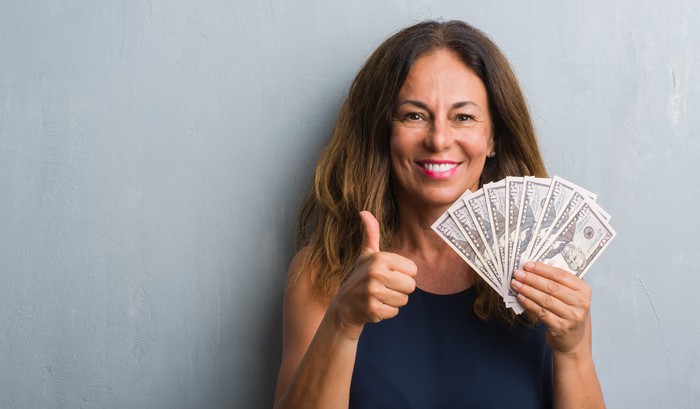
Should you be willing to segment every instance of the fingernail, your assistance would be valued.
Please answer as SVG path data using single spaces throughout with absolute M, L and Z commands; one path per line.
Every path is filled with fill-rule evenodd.
M 535 267 L 535 263 L 531 261 L 529 261 L 524 264 L 524 268 L 529 269 L 533 269 Z
M 527 300 L 527 299 L 524 295 L 520 294 L 518 294 L 517 297 L 518 300 L 522 302 Z
M 511 282 L 512 287 L 518 289 L 520 289 L 523 285 L 522 283 L 514 279 Z
M 526 275 L 524 271 L 520 270 L 515 270 L 514 275 L 516 278 L 521 279 L 525 278 Z

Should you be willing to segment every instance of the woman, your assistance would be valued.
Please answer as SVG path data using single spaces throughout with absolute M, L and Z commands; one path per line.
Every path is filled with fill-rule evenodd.
M 583 281 L 560 269 L 527 262 L 512 283 L 526 312 L 520 318 L 504 308 L 501 296 L 489 288 L 429 227 L 465 191 L 510 175 L 546 176 L 523 95 L 505 57 L 483 33 L 462 22 L 423 22 L 405 29 L 388 39 L 374 52 L 354 80 L 332 136 L 317 165 L 314 186 L 300 213 L 299 242 L 303 247 L 291 262 L 288 287 L 285 294 L 283 356 L 275 400 L 277 408 L 395 408 L 524 407 L 604 407 L 602 394 L 591 358 L 590 289 Z

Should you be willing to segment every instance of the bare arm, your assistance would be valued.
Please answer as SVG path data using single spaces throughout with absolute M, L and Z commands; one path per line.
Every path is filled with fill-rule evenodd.
M 283 354 L 276 392 L 275 408 L 348 408 L 350 387 L 359 338 L 365 324 L 391 318 L 398 314 L 398 308 L 408 303 L 408 296 L 415 288 L 416 267 L 413 262 L 397 254 L 380 252 L 378 223 L 371 214 L 363 211 L 362 217 L 365 228 L 365 239 L 363 252 L 356 262 L 354 270 L 330 303 L 326 305 L 313 294 L 309 279 L 314 274 L 301 274 L 301 280 L 286 289 L 284 305 Z M 300 268 L 303 255 L 301 251 L 290 265 L 290 273 Z
M 581 408 L 605 408 L 602 392 L 594 366 L 591 347 L 591 330 L 590 307 L 591 289 L 583 280 L 561 269 L 541 263 L 527 262 L 522 271 L 516 273 L 512 286 L 520 293 L 518 299 L 526 309 L 536 314 L 548 326 L 547 341 L 552 351 L 553 365 L 553 404 L 556 409 Z
M 330 314 L 326 315 L 327 306 L 313 296 L 308 280 L 302 279 L 293 286 L 289 286 L 285 292 L 284 309 L 283 354 L 275 398 L 276 408 L 296 407 L 301 408 L 305 404 L 314 407 L 340 408 L 347 407 L 350 383 L 359 336 L 359 332 L 354 339 L 337 330 L 339 321 Z M 290 267 L 290 272 L 299 267 L 303 254 L 299 253 L 294 259 Z
M 555 408 L 605 408 L 602 392 L 594 366 L 591 348 L 591 328 L 589 315 L 587 319 L 586 330 L 584 341 L 577 350 L 566 352 L 553 352 L 553 400 Z

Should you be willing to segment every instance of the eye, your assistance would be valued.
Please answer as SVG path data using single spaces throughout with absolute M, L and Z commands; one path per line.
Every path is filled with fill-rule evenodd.
M 425 119 L 423 115 L 421 113 L 415 112 L 410 112 L 404 115 L 404 119 L 410 121 L 420 121 Z
M 457 114 L 455 118 L 457 122 L 464 122 L 473 121 L 474 119 L 475 118 L 471 115 L 465 114 Z

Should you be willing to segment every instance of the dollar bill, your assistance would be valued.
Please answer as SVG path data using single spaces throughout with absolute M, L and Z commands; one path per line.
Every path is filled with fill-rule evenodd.
M 440 217 L 431 227 L 447 244 L 461 256 L 474 271 L 478 274 L 497 292 L 501 292 L 498 282 L 481 260 L 474 249 L 473 243 L 470 243 L 468 238 L 462 234 L 456 222 L 448 212 Z
M 567 181 L 559 177 L 555 176 L 554 180 L 559 180 L 563 181 L 576 190 L 584 196 L 592 200 L 588 203 L 597 210 L 605 219 L 609 221 L 611 217 L 609 213 L 608 213 L 596 202 L 598 195 L 595 193 L 578 185 L 573 183 L 574 182 Z
M 493 288 L 500 293 L 506 306 L 519 314 L 524 310 L 517 300 L 517 295 L 510 285 L 514 270 L 528 260 L 542 261 L 564 269 L 582 277 L 616 234 L 609 223 L 610 216 L 596 201 L 597 195 L 573 183 L 556 176 L 552 179 L 527 177 L 508 177 L 498 182 L 485 184 L 477 193 L 465 192 L 432 227 L 444 241 L 454 250 Z
M 592 207 L 594 207 L 599 214 L 607 221 L 609 222 L 611 218 L 611 215 L 601 207 L 596 201 L 590 203 Z
M 492 233 L 498 254 L 496 256 L 500 264 L 500 271 L 503 277 L 505 277 L 504 272 L 506 268 L 504 264 L 506 259 L 505 250 L 507 243 L 505 233 L 505 179 L 498 182 L 485 184 L 482 188 L 486 199 L 487 209 L 490 224 L 492 229 Z
M 505 270 L 505 280 L 507 287 L 507 292 L 503 293 L 506 295 L 506 301 L 515 301 L 516 292 L 512 290 L 510 283 L 513 275 L 513 270 L 514 246 L 517 233 L 518 219 L 522 197 L 523 177 L 506 177 L 506 195 L 505 199 L 506 221 L 506 238 L 507 238 Z
M 536 252 L 540 247 L 542 240 L 546 238 L 551 226 L 564 208 L 566 204 L 575 190 L 575 186 L 562 178 L 555 176 L 552 180 L 543 206 L 539 215 L 537 223 L 533 230 L 533 238 L 528 245 L 528 248 L 525 250 L 527 258 L 532 259 L 536 254 Z
M 559 231 L 568 222 L 578 209 L 585 202 L 586 198 L 579 190 L 574 190 L 572 194 L 562 210 L 550 227 L 544 238 L 537 249 L 535 249 L 533 257 L 536 258 L 546 249 L 554 238 L 554 233 Z
M 519 217 L 516 242 L 514 246 L 514 260 L 513 265 L 514 269 L 519 269 L 526 260 L 527 255 L 526 250 L 532 240 L 537 217 L 541 212 L 546 200 L 547 193 L 551 184 L 551 180 L 547 178 L 538 178 L 525 176 L 523 186 L 523 197 Z
M 499 272 L 490 253 L 489 249 L 483 238 L 483 235 L 479 232 L 479 228 L 469 212 L 464 200 L 459 200 L 447 210 L 455 222 L 456 221 L 464 236 L 468 238 L 469 242 L 473 244 L 474 250 L 484 265 L 491 273 L 496 280 L 500 291 L 502 287 L 502 280 Z
M 592 200 L 588 203 L 599 212 L 602 217 L 609 221 L 611 217 L 609 213 L 602 208 L 596 201 L 598 196 L 597 194 L 586 189 L 569 181 L 564 181 L 573 186 L 577 190 L 584 196 Z M 560 180 L 564 180 L 562 178 L 554 177 Z
M 543 250 L 537 260 L 566 270 L 579 277 L 583 277 L 593 263 L 616 235 L 615 231 L 609 224 L 603 215 L 599 213 L 594 205 L 587 199 L 575 212 L 566 224 L 556 233 L 547 248 Z
M 497 240 L 494 236 L 494 230 L 491 224 L 484 188 L 480 190 L 462 198 L 463 201 L 467 207 L 467 209 L 478 228 L 480 234 L 487 247 L 487 251 L 495 266 L 500 277 L 503 277 L 503 274 Z

